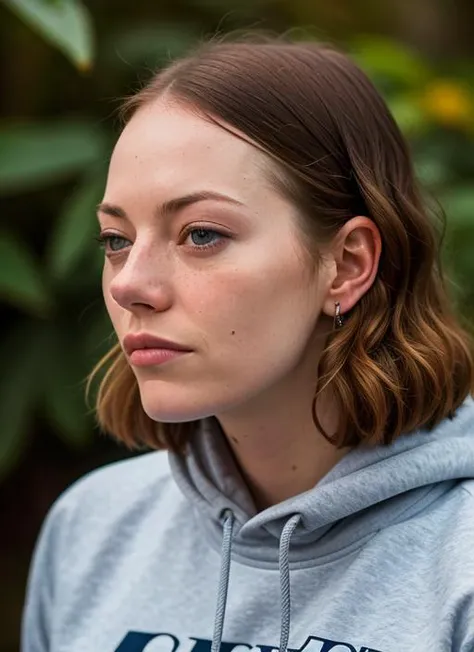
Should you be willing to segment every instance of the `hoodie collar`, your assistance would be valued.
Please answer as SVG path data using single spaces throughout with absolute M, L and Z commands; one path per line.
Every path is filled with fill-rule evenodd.
M 215 546 L 220 546 L 223 526 L 222 516 L 228 509 L 234 514 L 233 554 L 251 564 L 274 566 L 278 561 L 279 540 L 286 523 L 294 515 L 300 516 L 292 537 L 290 561 L 312 563 L 360 543 L 376 531 L 420 512 L 451 488 L 458 480 L 474 477 L 474 399 L 469 395 L 453 417 L 445 419 L 434 430 L 421 429 L 402 436 L 389 446 L 361 447 L 352 450 L 333 467 L 312 489 L 257 513 L 251 494 L 238 468 L 219 422 L 213 417 L 203 419 L 191 439 L 185 456 L 169 453 L 171 469 L 176 482 L 197 511 L 201 522 Z

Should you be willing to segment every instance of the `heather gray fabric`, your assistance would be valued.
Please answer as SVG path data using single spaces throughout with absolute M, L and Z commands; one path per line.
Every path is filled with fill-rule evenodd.
M 421 430 L 399 438 L 391 447 L 352 450 L 311 490 L 257 513 L 216 419 L 204 419 L 185 458 L 157 451 L 91 472 L 63 493 L 49 512 L 38 540 L 30 572 L 22 629 L 22 652 L 245 652 L 271 652 L 280 648 L 308 652 L 474 652 L 474 400 L 469 396 L 456 414 L 432 431 Z

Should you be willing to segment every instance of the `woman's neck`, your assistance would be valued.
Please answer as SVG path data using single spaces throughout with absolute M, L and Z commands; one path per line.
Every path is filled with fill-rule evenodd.
M 312 419 L 311 406 L 312 392 L 305 397 L 300 394 L 299 399 L 294 395 L 278 401 L 274 395 L 270 404 L 264 405 L 265 401 L 260 397 L 258 414 L 255 407 L 238 414 L 218 416 L 220 424 L 226 436 L 242 474 L 252 494 L 258 511 L 266 508 L 311 489 L 348 452 L 348 448 L 339 450 L 317 431 Z M 321 397 L 318 401 L 318 415 L 322 425 L 329 434 L 333 434 L 336 430 L 338 422 L 338 413 L 334 402 Z

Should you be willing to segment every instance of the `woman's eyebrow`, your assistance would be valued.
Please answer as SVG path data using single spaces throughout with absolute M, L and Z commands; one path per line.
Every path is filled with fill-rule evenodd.
M 157 209 L 157 215 L 166 218 L 171 217 L 186 207 L 201 201 L 212 200 L 225 202 L 240 206 L 244 206 L 244 204 L 236 199 L 226 195 L 212 191 L 203 190 L 172 199 L 165 202 Z M 104 201 L 97 206 L 97 211 L 114 217 L 127 219 L 128 217 L 125 211 L 120 207 Z

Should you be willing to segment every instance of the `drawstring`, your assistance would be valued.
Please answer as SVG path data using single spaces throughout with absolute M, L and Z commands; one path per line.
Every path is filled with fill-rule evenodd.
M 284 527 L 280 538 L 279 555 L 281 603 L 281 627 L 279 652 L 287 652 L 290 630 L 291 611 L 290 590 L 290 577 L 289 552 L 291 537 L 301 518 L 300 514 L 296 514 L 288 520 Z
M 218 593 L 211 652 L 219 652 L 221 644 L 226 605 L 230 571 L 232 538 L 234 519 L 234 513 L 230 510 L 225 510 L 223 529 L 223 535 L 221 555 L 221 568 Z
M 296 514 L 288 520 L 284 527 L 280 538 L 279 551 L 280 584 L 281 598 L 281 627 L 279 652 L 286 652 L 289 640 L 291 617 L 290 580 L 289 551 L 291 538 L 301 518 L 301 514 Z M 210 652 L 220 652 L 227 599 L 230 571 L 232 544 L 232 538 L 234 522 L 234 513 L 228 509 L 224 513 L 222 546 L 221 553 L 221 566 L 213 638 Z

